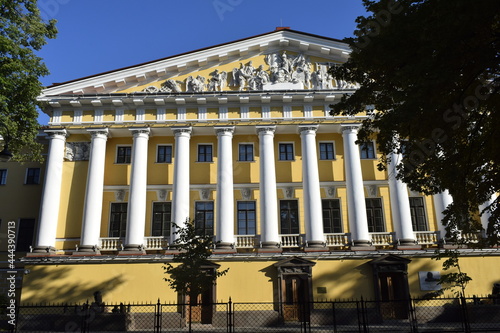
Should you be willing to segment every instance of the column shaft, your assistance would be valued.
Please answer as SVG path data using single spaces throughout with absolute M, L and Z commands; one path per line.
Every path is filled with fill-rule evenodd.
M 346 183 L 347 193 L 348 215 L 351 235 L 354 245 L 361 246 L 369 246 L 370 240 L 366 211 L 366 207 L 359 150 L 358 146 L 356 145 L 358 126 L 349 125 L 349 126 L 342 126 L 345 166 Z
M 234 214 L 233 171 L 232 142 L 234 127 L 225 127 L 223 128 L 216 128 L 216 132 L 218 137 L 218 150 L 217 173 L 217 191 L 216 214 L 216 240 L 218 241 L 217 248 L 230 248 L 234 243 Z
M 92 134 L 90 154 L 84 207 L 81 240 L 79 250 L 83 252 L 92 251 L 96 251 L 99 240 L 100 232 L 103 199 L 104 173 L 106 150 L 106 145 L 108 129 L 92 129 L 88 131 Z
M 434 195 L 433 198 L 435 210 L 436 219 L 437 227 L 440 233 L 440 240 L 444 240 L 446 236 L 446 231 L 445 227 L 442 222 L 444 218 L 443 212 L 453 201 L 452 197 L 447 190 L 442 192 Z
M 182 227 L 189 221 L 190 193 L 190 147 L 191 127 L 184 127 L 182 128 L 174 128 L 173 130 L 175 137 L 174 179 L 172 195 L 173 197 L 172 204 L 172 218 L 174 223 L 180 227 Z M 172 227 L 171 242 L 178 238 L 178 235 L 174 234 L 176 228 Z
M 306 231 L 306 239 L 309 247 L 324 247 L 325 243 L 323 228 L 322 209 L 318 164 L 317 150 L 316 145 L 316 133 L 318 126 L 299 126 L 299 130 L 301 135 L 302 159 L 303 179 L 304 201 L 304 211 Z
M 40 220 L 34 252 L 40 253 L 47 252 L 51 252 L 55 250 L 55 244 L 60 205 L 62 177 L 63 161 L 65 149 L 66 134 L 66 130 L 47 130 L 50 140 L 48 155 L 46 166 L 45 182 L 43 190 L 40 215 Z
M 139 129 L 131 129 L 133 136 L 133 143 L 131 161 L 131 173 L 128 208 L 126 233 L 124 250 L 129 251 L 135 251 L 142 250 L 144 245 L 146 209 L 147 179 L 147 159 L 149 132 L 149 128 L 143 128 Z
M 274 248 L 278 246 L 280 242 L 278 222 L 278 210 L 277 201 L 276 178 L 274 144 L 274 136 L 275 126 L 258 126 L 257 129 L 259 137 L 260 165 L 260 213 L 261 235 L 261 240 L 263 248 Z

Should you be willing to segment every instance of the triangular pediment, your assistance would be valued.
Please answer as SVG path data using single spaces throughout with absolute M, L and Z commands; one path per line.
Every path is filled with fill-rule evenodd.
M 375 259 L 374 259 L 370 261 L 370 264 L 375 265 L 388 265 L 407 264 L 411 262 L 411 260 L 406 258 L 405 258 L 391 254 L 387 254 Z
M 299 257 L 293 257 L 285 259 L 279 261 L 274 264 L 274 266 L 279 267 L 301 267 L 306 266 L 311 267 L 315 265 L 315 262 Z
M 280 90 L 321 90 L 354 88 L 343 82 L 338 82 L 327 75 L 326 71 L 331 65 L 345 62 L 350 52 L 349 46 L 341 41 L 287 29 L 283 29 L 252 37 L 133 66 L 54 85 L 44 89 L 41 100 L 56 96 L 126 94 L 191 94 L 196 93 Z

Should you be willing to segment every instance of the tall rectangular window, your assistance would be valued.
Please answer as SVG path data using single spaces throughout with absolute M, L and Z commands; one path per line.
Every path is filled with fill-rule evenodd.
M 412 223 L 413 231 L 428 231 L 423 197 L 409 197 L 410 205 L 411 217 Z
M 323 225 L 324 233 L 341 233 L 342 231 L 341 217 L 340 206 L 340 199 L 322 199 L 323 221 Z
M 6 185 L 7 177 L 7 169 L 0 169 L 0 185 Z
M 157 158 L 156 162 L 159 163 L 171 163 L 172 161 L 172 146 L 170 145 L 159 145 L 161 146 L 157 146 Z
M 366 142 L 362 143 L 359 145 L 360 153 L 360 158 L 363 159 L 375 159 L 375 150 L 374 143 L 370 141 L 371 142 Z
M 253 144 L 239 144 L 239 161 L 254 161 Z
M 385 232 L 385 226 L 383 218 L 382 203 L 381 198 L 365 198 L 366 204 L 366 209 L 368 222 L 368 226 L 369 232 Z
M 198 145 L 198 162 L 212 162 L 213 160 L 212 149 L 212 145 L 207 145 L 201 144 L 203 145 Z
M 256 206 L 255 201 L 239 201 L 237 204 L 238 231 L 238 235 L 256 235 Z
M 166 237 L 170 236 L 171 224 L 171 202 L 153 202 L 153 213 L 152 232 L 152 236 L 162 236 Z
M 40 182 L 40 168 L 27 168 L 25 185 L 26 184 L 39 184 Z
M 131 163 L 131 155 L 132 147 L 130 146 L 118 146 L 117 149 L 116 163 L 119 164 L 126 164 Z
M 33 245 L 34 234 L 35 226 L 35 219 L 19 219 L 19 223 L 16 248 L 17 251 L 26 252 L 30 251 L 30 246 Z
M 109 232 L 109 237 L 125 237 L 127 217 L 127 203 L 111 203 L 110 225 Z
M 279 146 L 279 160 L 283 161 L 286 160 L 290 161 L 294 160 L 293 144 L 291 143 L 280 143 Z
M 281 234 L 299 234 L 299 222 L 298 201 L 296 200 L 280 200 L 280 226 Z
M 205 202 L 196 202 L 195 207 L 195 225 L 196 233 L 200 235 L 214 235 L 214 205 L 212 201 L 207 201 Z
M 321 142 L 319 144 L 320 160 L 334 160 L 334 146 L 333 142 Z

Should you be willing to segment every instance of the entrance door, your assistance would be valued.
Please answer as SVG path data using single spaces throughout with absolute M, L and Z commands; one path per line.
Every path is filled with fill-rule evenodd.
M 381 314 L 384 319 L 404 319 L 408 318 L 408 299 L 405 275 L 401 272 L 380 272 L 379 275 L 380 292 L 381 300 Z
M 186 298 L 187 302 L 186 309 L 186 318 L 188 321 L 190 318 L 192 323 L 212 324 L 213 306 L 212 290 L 207 290 L 198 295 L 196 301 L 190 306 L 190 298 L 188 295 Z
M 298 275 L 293 275 L 291 276 L 286 276 L 284 280 L 284 302 L 283 306 L 284 314 L 284 319 L 287 321 L 294 321 L 303 320 L 305 315 L 307 316 L 309 304 L 308 305 L 309 293 L 308 282 L 306 278 L 302 276 Z

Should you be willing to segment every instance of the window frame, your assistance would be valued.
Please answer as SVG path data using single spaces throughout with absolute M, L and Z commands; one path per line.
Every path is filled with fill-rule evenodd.
M 293 142 L 278 142 L 278 161 L 295 161 L 295 143 Z M 292 152 L 291 150 L 292 157 L 291 159 L 285 158 L 287 159 L 281 159 L 282 155 L 281 148 L 282 144 L 284 146 L 291 146 Z M 288 156 L 285 157 L 288 157 L 289 152 L 287 151 L 284 153 Z
M 172 226 L 172 201 L 152 201 L 151 220 L 151 236 L 156 237 L 170 237 Z M 160 204 L 166 204 L 166 206 L 169 206 L 167 210 L 156 212 L 162 214 L 162 219 L 161 223 L 160 234 L 154 234 L 159 230 L 155 230 L 155 206 L 158 206 Z M 166 218 L 170 221 L 164 221 L 165 216 L 170 217 L 171 218 Z
M 197 145 L 197 162 L 204 163 L 213 163 L 214 157 L 214 153 L 213 144 L 211 143 L 201 143 Z M 201 147 L 210 147 L 210 160 L 200 160 L 200 156 L 202 156 L 200 150 Z M 206 153 L 204 153 L 205 159 L 206 157 Z
M 115 160 L 115 164 L 129 164 L 131 163 L 132 153 L 132 145 L 117 145 L 116 148 Z M 121 148 L 126 148 L 130 149 L 129 161 L 127 161 L 127 154 L 123 155 L 124 161 L 119 161 L 119 157 L 121 157 L 119 154 Z
M 256 200 L 239 200 L 236 204 L 236 210 L 237 218 L 236 216 L 237 230 L 237 235 L 257 235 L 257 217 Z M 251 212 L 252 210 L 254 214 L 253 225 L 254 234 L 249 232 L 249 222 L 253 222 L 248 218 L 248 212 Z M 253 205 L 253 209 L 247 209 L 249 208 L 240 209 L 240 204 L 244 204 L 243 203 L 247 204 L 252 203 Z M 245 216 L 244 220 L 240 220 L 240 212 L 244 212 Z M 240 228 L 240 222 L 244 222 L 244 228 Z M 245 232 L 241 232 L 242 229 Z
M 167 164 L 172 163 L 173 155 L 173 145 L 171 144 L 158 144 L 156 148 L 156 163 L 158 163 Z M 168 155 L 166 152 L 163 154 L 164 158 L 164 160 L 160 161 L 160 148 L 166 148 L 168 147 L 170 148 L 170 152 Z M 169 158 L 166 157 L 169 156 Z
M 41 168 L 37 167 L 31 168 L 33 167 L 29 167 L 27 168 L 26 169 L 25 180 L 24 184 L 27 185 L 39 185 L 40 183 Z M 37 174 L 35 175 L 30 175 L 30 171 L 32 171 L 33 170 L 37 170 Z
M 363 159 L 372 160 L 377 158 L 377 154 L 375 142 L 372 140 L 373 141 L 363 142 L 357 146 L 359 147 L 360 160 L 361 159 Z M 364 146 L 368 145 L 366 144 L 370 144 L 372 148 L 372 150 L 366 149 L 364 149 Z M 371 157 L 370 153 L 373 153 L 373 157 Z M 363 151 L 366 155 L 366 157 L 364 156 L 363 155 Z
M 279 203 L 279 226 L 280 234 L 285 235 L 296 234 L 300 234 L 300 214 L 299 203 L 298 199 L 282 199 Z M 282 204 L 285 202 L 295 202 L 296 206 L 296 217 L 295 219 L 296 221 L 292 226 L 293 220 L 290 220 L 290 225 L 286 228 L 289 230 L 284 230 L 283 221 L 283 214 L 284 208 L 283 210 Z M 292 209 L 288 208 L 287 209 L 288 212 L 293 211 Z M 296 232 L 292 231 L 296 230 Z
M 343 233 L 343 229 L 341 204 L 340 199 L 336 198 L 330 198 L 332 199 L 324 198 L 321 200 L 322 206 L 323 231 L 325 234 L 332 233 Z M 329 227 L 332 231 L 327 231 L 327 227 L 325 224 L 325 208 L 324 203 L 327 202 L 331 202 L 333 201 L 337 202 L 339 208 L 335 207 L 328 207 L 329 211 L 330 210 L 338 209 L 338 218 L 333 216 L 333 214 L 330 215 L 329 223 Z M 335 225 L 335 220 L 338 220 L 338 226 Z M 335 231 L 336 228 L 338 228 L 338 231 Z
M 0 168 L 0 185 L 6 185 L 7 183 L 8 169 L 6 169 L 2 168 L 1 170 Z
M 336 160 L 336 154 L 335 145 L 335 141 L 319 141 L 318 144 L 318 159 L 321 161 L 331 161 Z M 324 144 L 331 144 L 332 146 L 332 158 L 322 158 L 321 153 L 322 155 L 321 146 Z
M 122 238 L 126 236 L 126 229 L 128 217 L 128 202 L 110 202 L 109 218 L 108 233 L 108 237 L 115 237 Z M 119 223 L 120 223 L 118 231 L 119 235 L 117 236 L 112 234 L 113 230 L 112 231 L 113 215 L 113 206 L 116 205 L 124 205 L 125 209 L 125 211 L 120 211 L 116 213 L 122 214 L 121 217 L 125 216 L 125 220 L 124 222 L 121 218 Z
M 197 235 L 204 235 L 215 236 L 215 209 L 213 200 L 201 200 L 199 201 L 195 201 L 194 208 L 194 223 L 195 231 Z M 206 212 L 211 212 L 212 215 L 211 222 L 212 223 L 211 228 L 207 228 Z M 211 204 L 211 210 L 199 210 L 198 207 L 199 204 Z M 200 220 L 198 216 L 200 212 L 204 212 L 203 223 L 202 227 L 199 224 Z M 211 231 L 211 233 L 207 233 L 207 229 Z
M 383 202 L 382 198 L 365 198 L 366 211 L 368 228 L 370 233 L 386 232 L 386 225 L 384 217 L 384 211 Z M 380 207 L 373 207 L 368 205 L 369 202 L 375 202 L 376 199 L 379 204 L 380 202 Z M 372 224 L 370 220 L 369 209 L 373 211 L 372 218 L 373 222 Z M 374 209 L 379 209 L 380 211 L 380 217 L 377 217 Z M 381 220 L 381 224 L 377 226 L 376 222 L 376 218 Z M 383 229 L 381 230 L 376 230 L 378 229 Z
M 238 161 L 241 162 L 254 162 L 255 160 L 255 154 L 254 143 L 239 143 L 238 146 Z M 241 159 L 242 155 L 240 150 L 242 146 L 250 146 L 251 148 L 251 159 Z M 247 156 L 248 154 L 248 153 L 246 150 L 244 155 Z
M 429 225 L 427 216 L 426 211 L 427 213 L 425 202 L 425 198 L 421 196 L 410 196 L 409 198 L 410 210 L 411 219 L 413 231 L 429 231 Z M 416 208 L 421 208 L 423 213 L 423 222 L 424 226 L 423 230 L 420 230 L 419 225 L 422 226 L 422 224 L 417 221 L 413 220 L 416 216 L 415 205 L 412 205 L 412 201 L 416 201 L 416 199 L 420 199 L 422 204 L 417 207 Z
M 34 244 L 37 224 L 37 220 L 34 218 L 20 218 L 18 221 L 16 230 L 16 234 L 17 234 L 15 247 L 16 251 L 23 252 L 29 252 L 30 250 L 29 246 Z M 23 225 L 22 221 L 32 221 L 31 236 L 31 241 L 29 241 L 29 237 L 28 237 L 23 233 L 21 228 Z M 28 242 L 31 244 L 26 244 L 26 247 L 24 248 L 19 249 L 20 243 L 20 241 L 23 242 Z M 23 227 L 26 227 L 25 223 Z

